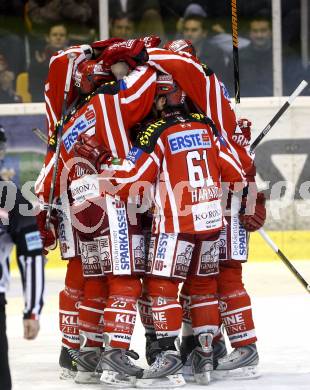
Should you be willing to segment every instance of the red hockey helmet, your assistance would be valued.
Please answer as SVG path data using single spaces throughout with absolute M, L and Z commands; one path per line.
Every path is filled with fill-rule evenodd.
M 196 51 L 191 41 L 189 40 L 180 39 L 178 40 L 169 41 L 162 47 L 165 49 L 170 50 L 174 52 L 179 52 L 181 51 L 189 53 L 192 55 L 196 56 Z
M 85 60 L 78 65 L 73 77 L 75 82 L 75 86 L 79 88 L 82 94 L 87 94 L 92 92 L 103 83 L 113 80 L 113 77 L 108 69 L 104 65 L 101 60 L 98 62 L 94 60 Z
M 185 101 L 186 95 L 185 93 L 173 79 L 171 75 L 169 74 L 165 74 L 163 75 L 159 75 L 157 78 L 157 86 L 156 93 L 157 97 L 164 96 L 166 97 L 167 101 L 167 106 L 171 106 L 171 107 L 183 105 Z

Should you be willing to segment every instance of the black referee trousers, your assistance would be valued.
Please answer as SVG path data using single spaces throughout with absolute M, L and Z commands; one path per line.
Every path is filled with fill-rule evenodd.
M 8 355 L 8 342 L 6 334 L 6 322 L 5 307 L 5 303 L 4 296 L 0 297 L 0 390 L 11 390 L 12 386 L 9 366 Z

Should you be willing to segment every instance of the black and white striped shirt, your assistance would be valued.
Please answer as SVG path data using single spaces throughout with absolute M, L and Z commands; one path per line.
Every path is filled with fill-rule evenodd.
M 40 313 L 42 309 L 43 304 L 44 282 L 45 284 L 44 271 L 45 259 L 43 255 L 43 248 L 35 217 L 22 211 L 27 209 L 32 209 L 30 204 L 12 182 L 5 182 L 0 179 L 0 284 L 0 305 L 5 304 L 5 293 L 8 287 L 10 275 L 9 264 L 9 256 L 15 243 L 16 247 L 16 257 L 21 276 L 25 301 L 24 318 L 38 319 Z

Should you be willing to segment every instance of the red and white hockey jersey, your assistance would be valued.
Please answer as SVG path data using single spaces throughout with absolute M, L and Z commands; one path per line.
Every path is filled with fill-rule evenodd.
M 60 193 L 66 191 L 66 184 L 65 180 L 62 181 L 62 187 L 60 192 L 59 181 L 61 174 L 64 179 L 74 164 L 73 157 L 74 157 L 73 148 L 79 134 L 86 132 L 91 135 L 95 134 L 99 141 L 114 155 L 125 158 L 130 149 L 130 143 L 128 130 L 148 114 L 152 106 L 156 88 L 156 72 L 151 68 L 147 66 L 143 66 L 137 68 L 121 81 L 109 83 L 104 85 L 88 98 L 83 105 L 69 116 L 64 125 L 58 172 L 58 183 L 56 186 L 55 196 L 59 196 Z M 45 164 L 36 183 L 36 194 L 43 196 L 44 202 L 47 202 L 55 159 L 55 150 L 53 136 L 50 141 L 50 147 L 45 159 Z M 62 169 L 66 167 L 66 172 Z
M 229 95 L 223 83 L 216 77 L 215 73 L 199 62 L 198 59 L 188 53 L 182 52 L 177 53 L 163 49 L 154 48 L 148 49 L 149 59 L 149 64 L 161 72 L 171 74 L 173 78 L 180 86 L 200 111 L 213 120 L 218 130 L 229 144 L 234 157 L 238 160 L 246 171 L 252 167 L 254 157 L 250 155 L 248 145 L 244 142 L 241 129 L 237 126 L 235 114 L 231 104 Z
M 80 46 L 73 46 L 65 50 L 61 50 L 51 57 L 49 64 L 49 70 L 47 79 L 44 86 L 45 92 L 46 115 L 48 123 L 48 138 L 54 133 L 56 124 L 60 120 L 64 96 L 65 84 L 69 60 L 68 55 L 73 53 L 75 56 L 73 63 L 73 75 L 77 67 L 80 63 L 86 59 L 90 59 L 93 51 L 89 45 L 82 45 Z M 74 88 L 74 83 L 72 78 L 68 98 L 68 106 L 69 108 L 74 101 L 78 96 L 77 88 Z
M 213 232 L 222 229 L 223 219 L 221 205 L 221 182 L 240 183 L 239 190 L 244 184 L 244 173 L 241 166 L 234 157 L 228 145 L 223 139 L 216 136 L 209 125 L 210 121 L 201 114 L 193 114 L 193 116 L 175 116 L 169 119 L 162 119 L 153 123 L 140 132 L 134 147 L 130 151 L 125 160 L 114 163 L 102 165 L 103 173 L 101 183 L 103 191 L 108 187 L 106 182 L 108 181 L 117 186 L 117 194 L 125 197 L 137 195 L 132 191 L 133 187 L 138 189 L 140 185 L 146 187 L 145 182 L 155 185 L 154 201 L 156 209 L 153 229 L 154 233 L 188 233 L 192 234 Z M 109 176 L 108 172 L 114 171 L 113 175 Z

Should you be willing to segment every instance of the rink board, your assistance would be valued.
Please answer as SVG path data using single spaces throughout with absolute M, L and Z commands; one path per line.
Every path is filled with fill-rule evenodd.
M 310 248 L 310 231 L 271 231 L 267 233 L 275 243 L 290 260 L 309 260 Z M 252 262 L 265 262 L 278 260 L 278 257 L 257 232 L 251 234 L 250 243 L 250 255 L 249 260 Z M 47 268 L 57 268 L 66 267 L 67 262 L 60 259 L 60 253 L 58 248 L 55 250 L 50 252 L 48 256 Z M 12 264 L 12 269 L 16 268 L 15 254 L 13 251 Z

